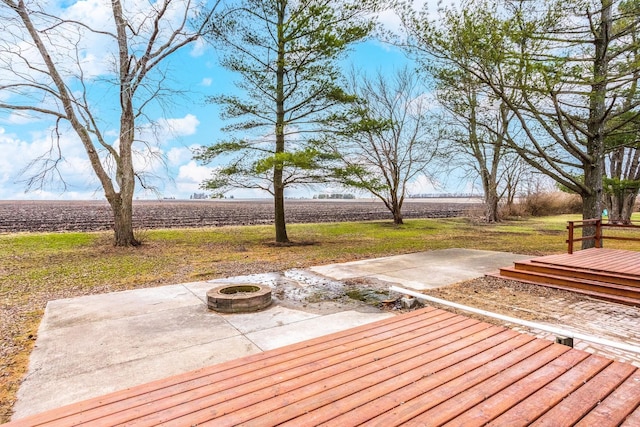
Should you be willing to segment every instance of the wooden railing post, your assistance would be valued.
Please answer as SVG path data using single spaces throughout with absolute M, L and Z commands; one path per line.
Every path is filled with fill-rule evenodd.
M 595 225 L 596 225 L 595 234 L 595 247 L 598 248 L 602 248 L 602 219 L 600 218 L 601 219 L 597 219 Z
M 567 239 L 568 247 L 568 254 L 572 254 L 573 253 L 574 233 L 574 223 L 573 221 L 569 221 L 567 226 L 568 232 L 568 241 Z

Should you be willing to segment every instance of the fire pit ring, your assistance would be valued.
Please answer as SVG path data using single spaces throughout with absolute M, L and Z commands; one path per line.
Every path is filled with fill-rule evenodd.
M 207 304 L 209 309 L 223 313 L 233 313 L 252 312 L 261 310 L 267 307 L 271 304 L 271 287 L 252 283 L 241 283 L 239 284 L 225 284 L 212 289 L 207 292 Z

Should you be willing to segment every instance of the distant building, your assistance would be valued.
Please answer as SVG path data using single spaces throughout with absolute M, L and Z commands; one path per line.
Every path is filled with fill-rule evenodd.
M 347 193 L 321 193 L 316 195 L 315 196 L 314 194 L 313 199 L 355 199 L 355 195 Z
M 197 200 L 209 199 L 209 195 L 206 193 L 195 193 L 190 196 L 190 199 Z

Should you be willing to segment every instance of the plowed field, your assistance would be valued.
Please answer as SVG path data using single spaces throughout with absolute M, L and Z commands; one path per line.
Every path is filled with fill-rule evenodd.
M 273 223 L 273 202 L 266 200 L 204 200 L 182 201 L 174 200 L 134 201 L 134 226 L 139 229 L 268 224 Z M 91 231 L 108 230 L 112 228 L 112 219 L 109 206 L 105 201 L 0 201 L 0 232 L 49 231 Z M 287 200 L 286 205 L 286 218 L 288 223 L 338 222 L 393 219 L 391 215 L 382 202 L 359 200 L 355 201 L 297 200 Z M 404 218 L 443 218 L 461 216 L 473 209 L 477 209 L 481 205 L 476 201 L 453 199 L 423 199 L 406 201 L 403 207 Z

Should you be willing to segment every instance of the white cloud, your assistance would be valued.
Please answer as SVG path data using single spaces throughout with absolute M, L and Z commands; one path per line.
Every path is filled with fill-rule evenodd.
M 177 176 L 175 180 L 173 188 L 168 188 L 164 191 L 167 192 L 175 191 L 177 194 L 164 194 L 168 196 L 174 196 L 180 198 L 187 198 L 194 193 L 204 191 L 199 187 L 203 181 L 211 177 L 211 175 L 215 168 L 198 165 L 195 161 L 191 160 L 189 162 L 179 167 Z
M 168 128 L 174 135 L 179 136 L 183 136 L 192 135 L 196 133 L 198 125 L 201 123 L 194 114 L 186 114 L 183 118 L 171 119 L 167 119 L 166 122 Z
M 182 182 L 195 183 L 199 184 L 206 179 L 210 178 L 212 173 L 216 168 L 206 166 L 198 165 L 195 161 L 191 160 L 186 164 L 180 167 L 178 174 L 177 181 Z
M 438 15 L 438 10 L 444 8 L 458 7 L 462 0 L 413 0 L 413 10 L 427 10 L 431 19 L 436 19 Z M 399 16 L 392 9 L 388 9 L 381 12 L 377 15 L 378 22 L 382 24 L 385 29 L 397 32 L 401 29 L 402 25 Z
M 174 147 L 170 149 L 167 153 L 167 160 L 169 165 L 174 166 L 178 166 L 188 162 L 192 159 L 193 155 L 193 150 L 197 146 L 192 146 L 190 147 Z
M 72 137 L 62 135 L 56 146 L 52 144 L 50 131 L 33 132 L 29 140 L 23 139 L 14 134 L 7 134 L 4 128 L 0 128 L 0 150 L 3 154 L 0 158 L 0 198 L 4 199 L 45 198 L 53 199 L 68 198 L 93 198 L 98 184 L 91 170 L 81 145 Z M 38 164 L 27 170 L 28 165 L 39 156 L 45 155 L 53 149 L 52 156 L 57 156 L 56 152 L 58 145 L 64 157 L 59 161 L 57 167 L 63 179 L 61 181 L 54 172 L 45 180 L 43 188 L 25 193 L 27 186 L 25 181 L 34 176 L 39 172 Z M 65 184 L 68 190 L 63 195 Z
M 201 82 L 201 85 L 207 87 L 211 86 L 213 82 L 212 78 L 203 78 Z
M 434 193 L 438 192 L 437 184 L 427 177 L 422 175 L 407 185 L 407 193 L 410 195 L 417 194 Z
M 75 2 L 62 10 L 63 17 L 81 22 L 86 22 L 91 23 L 92 28 L 103 30 L 107 29 L 113 25 L 113 14 L 109 3 L 102 0 L 81 0 Z
M 191 44 L 191 48 L 190 55 L 193 57 L 199 57 L 204 55 L 209 46 L 209 44 L 202 38 L 198 38 L 195 42 Z
M 235 189 L 225 194 L 226 197 L 231 197 L 237 199 L 252 199 L 259 198 L 257 199 L 269 198 L 273 197 L 266 191 L 257 189 Z M 295 194 L 291 192 L 287 192 L 287 197 L 309 197 Z
M 22 125 L 31 123 L 36 122 L 40 120 L 39 118 L 25 112 L 15 111 L 10 114 L 8 118 L 1 120 L 5 123 L 13 125 Z
M 153 125 L 149 125 L 142 128 L 139 132 L 139 139 L 146 141 L 152 141 L 160 145 L 162 145 L 173 139 L 196 134 L 200 122 L 194 114 L 187 114 L 181 118 L 164 118 L 159 120 Z
M 27 193 L 23 192 L 9 193 L 2 194 L 2 199 L 9 200 L 104 200 L 103 192 L 99 191 L 88 192 L 71 191 L 67 191 L 63 193 L 50 191 L 36 190 Z
M 92 80 L 104 75 L 113 73 L 115 69 L 114 59 L 109 54 L 99 57 L 92 53 L 86 53 L 80 60 L 80 67 L 82 70 L 82 74 L 85 80 Z
M 398 31 L 401 27 L 401 23 L 400 19 L 396 13 L 392 10 L 386 10 L 378 14 L 377 18 L 378 22 L 382 24 L 384 28 L 389 30 Z

